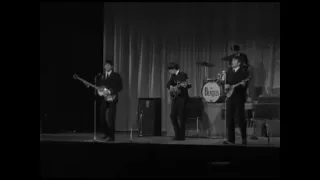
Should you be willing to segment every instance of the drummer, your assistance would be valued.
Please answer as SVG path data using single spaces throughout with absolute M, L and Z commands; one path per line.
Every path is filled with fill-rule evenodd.
M 245 67 L 249 64 L 248 61 L 247 55 L 245 53 L 241 53 L 240 50 L 240 46 L 238 45 L 232 45 L 230 49 L 232 53 L 231 55 L 227 56 L 222 58 L 222 60 L 228 61 L 229 67 L 230 69 L 232 60 L 234 57 L 240 58 L 238 59 L 242 62 L 242 66 Z

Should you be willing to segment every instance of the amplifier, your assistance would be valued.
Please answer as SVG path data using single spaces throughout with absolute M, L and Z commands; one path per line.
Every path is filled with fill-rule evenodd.
M 162 135 L 162 131 L 161 122 L 162 121 L 161 114 L 161 98 L 139 98 L 138 101 L 138 122 L 139 136 L 160 136 Z
M 255 103 L 253 103 L 254 117 L 256 119 L 270 119 L 268 120 L 276 119 L 280 120 L 280 97 L 259 97 L 257 102 Z

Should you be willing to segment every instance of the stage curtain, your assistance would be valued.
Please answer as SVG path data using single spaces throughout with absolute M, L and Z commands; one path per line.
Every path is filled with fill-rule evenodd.
M 274 3 L 105 3 L 104 54 L 104 60 L 111 59 L 115 62 L 115 71 L 119 72 L 123 80 L 124 88 L 120 95 L 117 114 L 116 127 L 118 131 L 137 130 L 137 111 L 138 97 L 162 97 L 162 131 L 167 131 L 167 135 L 173 135 L 173 130 L 170 118 L 171 103 L 166 86 L 169 76 L 167 69 L 168 62 L 179 62 L 181 71 L 188 73 L 193 86 L 189 91 L 190 96 L 201 96 L 201 88 L 206 78 L 215 78 L 218 73 L 225 69 L 227 64 L 221 61 L 221 57 L 230 54 L 230 45 L 239 44 L 242 52 L 248 55 L 249 63 L 253 66 L 254 72 L 253 87 L 262 87 L 264 95 L 273 95 L 273 88 L 280 88 L 280 3 Z M 199 61 L 212 62 L 215 66 L 211 68 L 200 67 L 195 64 Z

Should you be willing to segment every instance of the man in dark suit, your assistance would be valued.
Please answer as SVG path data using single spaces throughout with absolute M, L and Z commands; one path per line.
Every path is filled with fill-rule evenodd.
M 254 83 L 254 74 L 253 66 L 249 64 L 248 58 L 246 54 L 241 52 L 240 51 L 240 46 L 238 45 L 232 45 L 230 49 L 232 52 L 232 54 L 228 56 L 222 58 L 222 60 L 228 61 L 229 67 L 230 68 L 232 69 L 231 65 L 233 57 L 237 57 L 241 63 L 240 66 L 246 70 L 247 70 L 251 79 L 248 86 L 247 90 L 247 94 L 249 98 L 249 99 L 246 100 L 251 100 L 255 98 Z
M 240 128 L 242 140 L 242 144 L 246 145 L 247 143 L 246 127 L 245 114 L 245 108 L 246 94 L 248 81 L 243 81 L 250 78 L 247 70 L 241 66 L 242 60 L 238 57 L 234 57 L 231 62 L 231 68 L 227 71 L 226 76 L 226 80 L 225 89 L 228 90 L 238 83 L 242 83 L 239 86 L 235 87 L 233 92 L 231 96 L 227 100 L 227 116 L 226 118 L 227 122 L 228 140 L 223 143 L 226 144 L 235 144 L 235 118 L 237 119 Z
M 179 89 L 181 90 L 181 93 L 176 96 L 176 98 L 172 99 L 171 113 L 170 117 L 174 128 L 175 134 L 174 140 L 185 140 L 185 130 L 186 112 L 186 108 L 187 102 L 189 98 L 188 89 L 192 87 L 193 86 L 189 83 L 183 83 Z M 179 69 L 179 65 L 175 63 L 170 63 L 168 67 L 168 69 L 171 75 L 170 79 L 167 83 L 167 87 L 171 93 L 172 92 L 173 92 L 175 86 L 180 82 L 184 82 L 188 80 L 188 75 L 185 73 L 180 71 Z
M 106 60 L 104 67 L 105 72 L 104 73 L 99 79 L 97 82 L 97 86 L 104 86 L 107 88 L 105 92 L 110 95 L 115 95 L 115 97 L 113 101 L 108 101 L 104 98 L 103 93 L 102 91 L 98 91 L 99 96 L 102 97 L 101 99 L 100 114 L 100 119 L 102 123 L 104 133 L 104 137 L 102 138 L 108 141 L 114 141 L 115 139 L 115 122 L 117 106 L 118 98 L 118 93 L 122 90 L 123 86 L 122 85 L 122 81 L 121 77 L 119 73 L 113 71 L 113 62 L 110 60 Z

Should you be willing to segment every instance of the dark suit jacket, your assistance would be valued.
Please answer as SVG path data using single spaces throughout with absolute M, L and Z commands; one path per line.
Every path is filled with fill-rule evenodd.
M 115 101 L 118 101 L 118 93 L 122 90 L 123 86 L 122 83 L 122 79 L 119 73 L 112 71 L 112 72 L 108 78 L 106 80 L 105 74 L 100 76 L 99 77 L 97 81 L 97 86 L 104 86 L 110 90 L 112 95 L 116 95 Z M 103 98 L 102 96 L 101 98 Z
M 249 75 L 248 71 L 244 68 L 240 68 L 236 71 L 238 72 L 234 72 L 232 68 L 229 68 L 226 74 L 226 84 L 233 85 L 234 85 L 244 80 L 249 77 Z M 233 93 L 231 97 L 229 98 L 234 98 L 241 99 L 245 100 L 246 98 L 246 92 L 248 85 L 248 81 L 245 86 L 240 85 L 235 88 Z
M 171 75 L 170 79 L 167 83 L 167 87 L 168 91 L 170 89 L 170 85 L 174 86 L 177 85 L 177 81 L 178 81 L 182 82 L 187 80 L 188 79 L 188 75 L 186 73 L 179 71 L 178 75 Z M 188 98 L 189 98 L 188 89 L 192 87 L 191 83 L 190 85 L 189 83 L 186 88 L 181 88 L 181 94 L 177 97 Z

